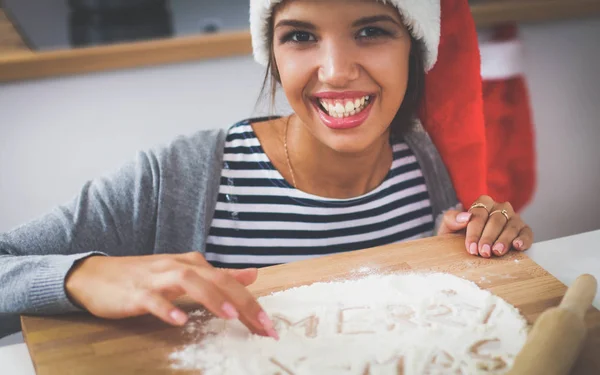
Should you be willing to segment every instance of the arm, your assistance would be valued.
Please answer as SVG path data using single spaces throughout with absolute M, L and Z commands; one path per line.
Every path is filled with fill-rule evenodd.
M 74 263 L 93 254 L 114 255 L 140 255 L 150 253 L 153 248 L 159 180 L 157 163 L 152 154 L 140 153 L 136 159 L 109 176 L 86 183 L 75 199 L 43 216 L 0 236 L 0 320 L 6 322 L 12 314 L 45 314 L 60 313 L 79 310 L 67 297 L 64 286 L 64 280 Z M 5 333 L 0 331 L 0 337 Z

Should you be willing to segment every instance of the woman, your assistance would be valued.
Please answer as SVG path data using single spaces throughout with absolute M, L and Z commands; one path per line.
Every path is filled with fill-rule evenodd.
M 150 313 L 171 324 L 183 325 L 188 317 L 170 301 L 186 293 L 222 319 L 240 319 L 253 332 L 278 338 L 270 319 L 246 289 L 257 277 L 256 267 L 446 233 L 466 231 L 466 250 L 476 257 L 503 256 L 511 248 L 526 250 L 532 244 L 532 232 L 506 203 L 497 203 L 483 193 L 480 151 L 466 155 L 457 138 L 470 145 L 478 134 L 457 121 L 449 130 L 434 121 L 445 116 L 431 106 L 438 98 L 455 100 L 468 91 L 468 81 L 456 82 L 462 75 L 442 74 L 444 68 L 462 60 L 443 61 L 444 47 L 460 51 L 460 40 L 444 41 L 445 25 L 455 22 L 472 43 L 474 26 L 463 21 L 469 16 L 467 0 L 449 0 L 440 7 L 439 0 L 415 1 L 313 0 L 275 1 L 251 0 L 251 26 L 256 60 L 267 65 L 267 75 L 282 87 L 293 110 L 292 116 L 242 121 L 226 131 L 208 131 L 177 139 L 167 147 L 143 154 L 110 177 L 89 182 L 72 203 L 0 237 L 0 315 L 6 331 L 19 329 L 15 313 L 61 313 L 84 309 L 102 318 L 120 318 Z M 418 127 L 417 110 L 424 102 L 428 107 L 425 124 L 442 155 L 449 174 L 427 134 Z M 466 119 L 480 109 L 477 99 L 468 103 L 457 103 Z M 431 83 L 437 78 L 460 85 L 447 92 Z M 462 66 L 465 76 L 474 77 L 477 92 L 478 66 Z M 455 210 L 458 195 L 469 211 Z M 431 70 L 439 53 L 441 71 Z M 422 93 L 425 86 L 433 91 L 430 96 Z M 445 11 L 462 13 L 455 19 Z M 457 166 L 469 168 L 466 176 Z M 438 51 L 441 27 L 442 43 Z

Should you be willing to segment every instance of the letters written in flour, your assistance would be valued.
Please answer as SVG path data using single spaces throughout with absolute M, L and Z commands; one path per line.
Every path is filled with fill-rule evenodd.
M 174 367 L 185 369 L 200 369 L 205 375 L 222 374 L 277 374 L 290 375 L 313 374 L 354 374 L 358 375 L 399 374 L 501 374 L 507 372 L 526 338 L 527 324 L 514 307 L 472 283 L 448 274 L 402 274 L 404 275 L 371 276 L 358 280 L 315 284 L 287 290 L 263 297 L 258 300 L 272 318 L 281 341 L 253 335 L 239 321 L 226 321 L 216 318 L 200 323 L 190 322 L 187 330 L 198 333 L 195 341 L 170 356 Z

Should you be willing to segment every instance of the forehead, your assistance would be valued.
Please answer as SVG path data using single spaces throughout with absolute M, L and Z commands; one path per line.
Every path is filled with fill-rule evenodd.
M 383 0 L 282 0 L 274 9 L 273 18 L 277 19 L 282 17 L 289 18 L 303 18 L 307 20 L 322 18 L 326 19 L 350 17 L 354 14 L 362 16 L 366 16 L 371 15 L 366 13 L 384 13 L 402 19 L 396 7 Z

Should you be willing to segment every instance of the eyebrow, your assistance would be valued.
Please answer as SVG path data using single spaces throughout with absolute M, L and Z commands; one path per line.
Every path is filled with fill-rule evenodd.
M 279 21 L 275 27 L 275 28 L 284 27 L 291 27 L 301 29 L 315 30 L 316 26 L 309 22 L 288 19 L 288 20 L 284 19 L 284 20 Z
M 361 18 L 353 22 L 352 25 L 354 27 L 359 27 L 378 22 L 390 22 L 400 26 L 397 20 L 390 16 L 386 15 L 375 15 Z M 294 28 L 312 30 L 316 30 L 316 26 L 309 22 L 289 19 L 285 19 L 278 22 L 275 28 L 284 27 L 290 27 Z
M 357 20 L 351 25 L 354 27 L 364 26 L 366 25 L 378 22 L 390 22 L 396 24 L 397 26 L 401 26 L 400 25 L 397 20 L 396 20 L 392 17 L 388 15 L 376 15 L 374 16 L 364 17 Z

